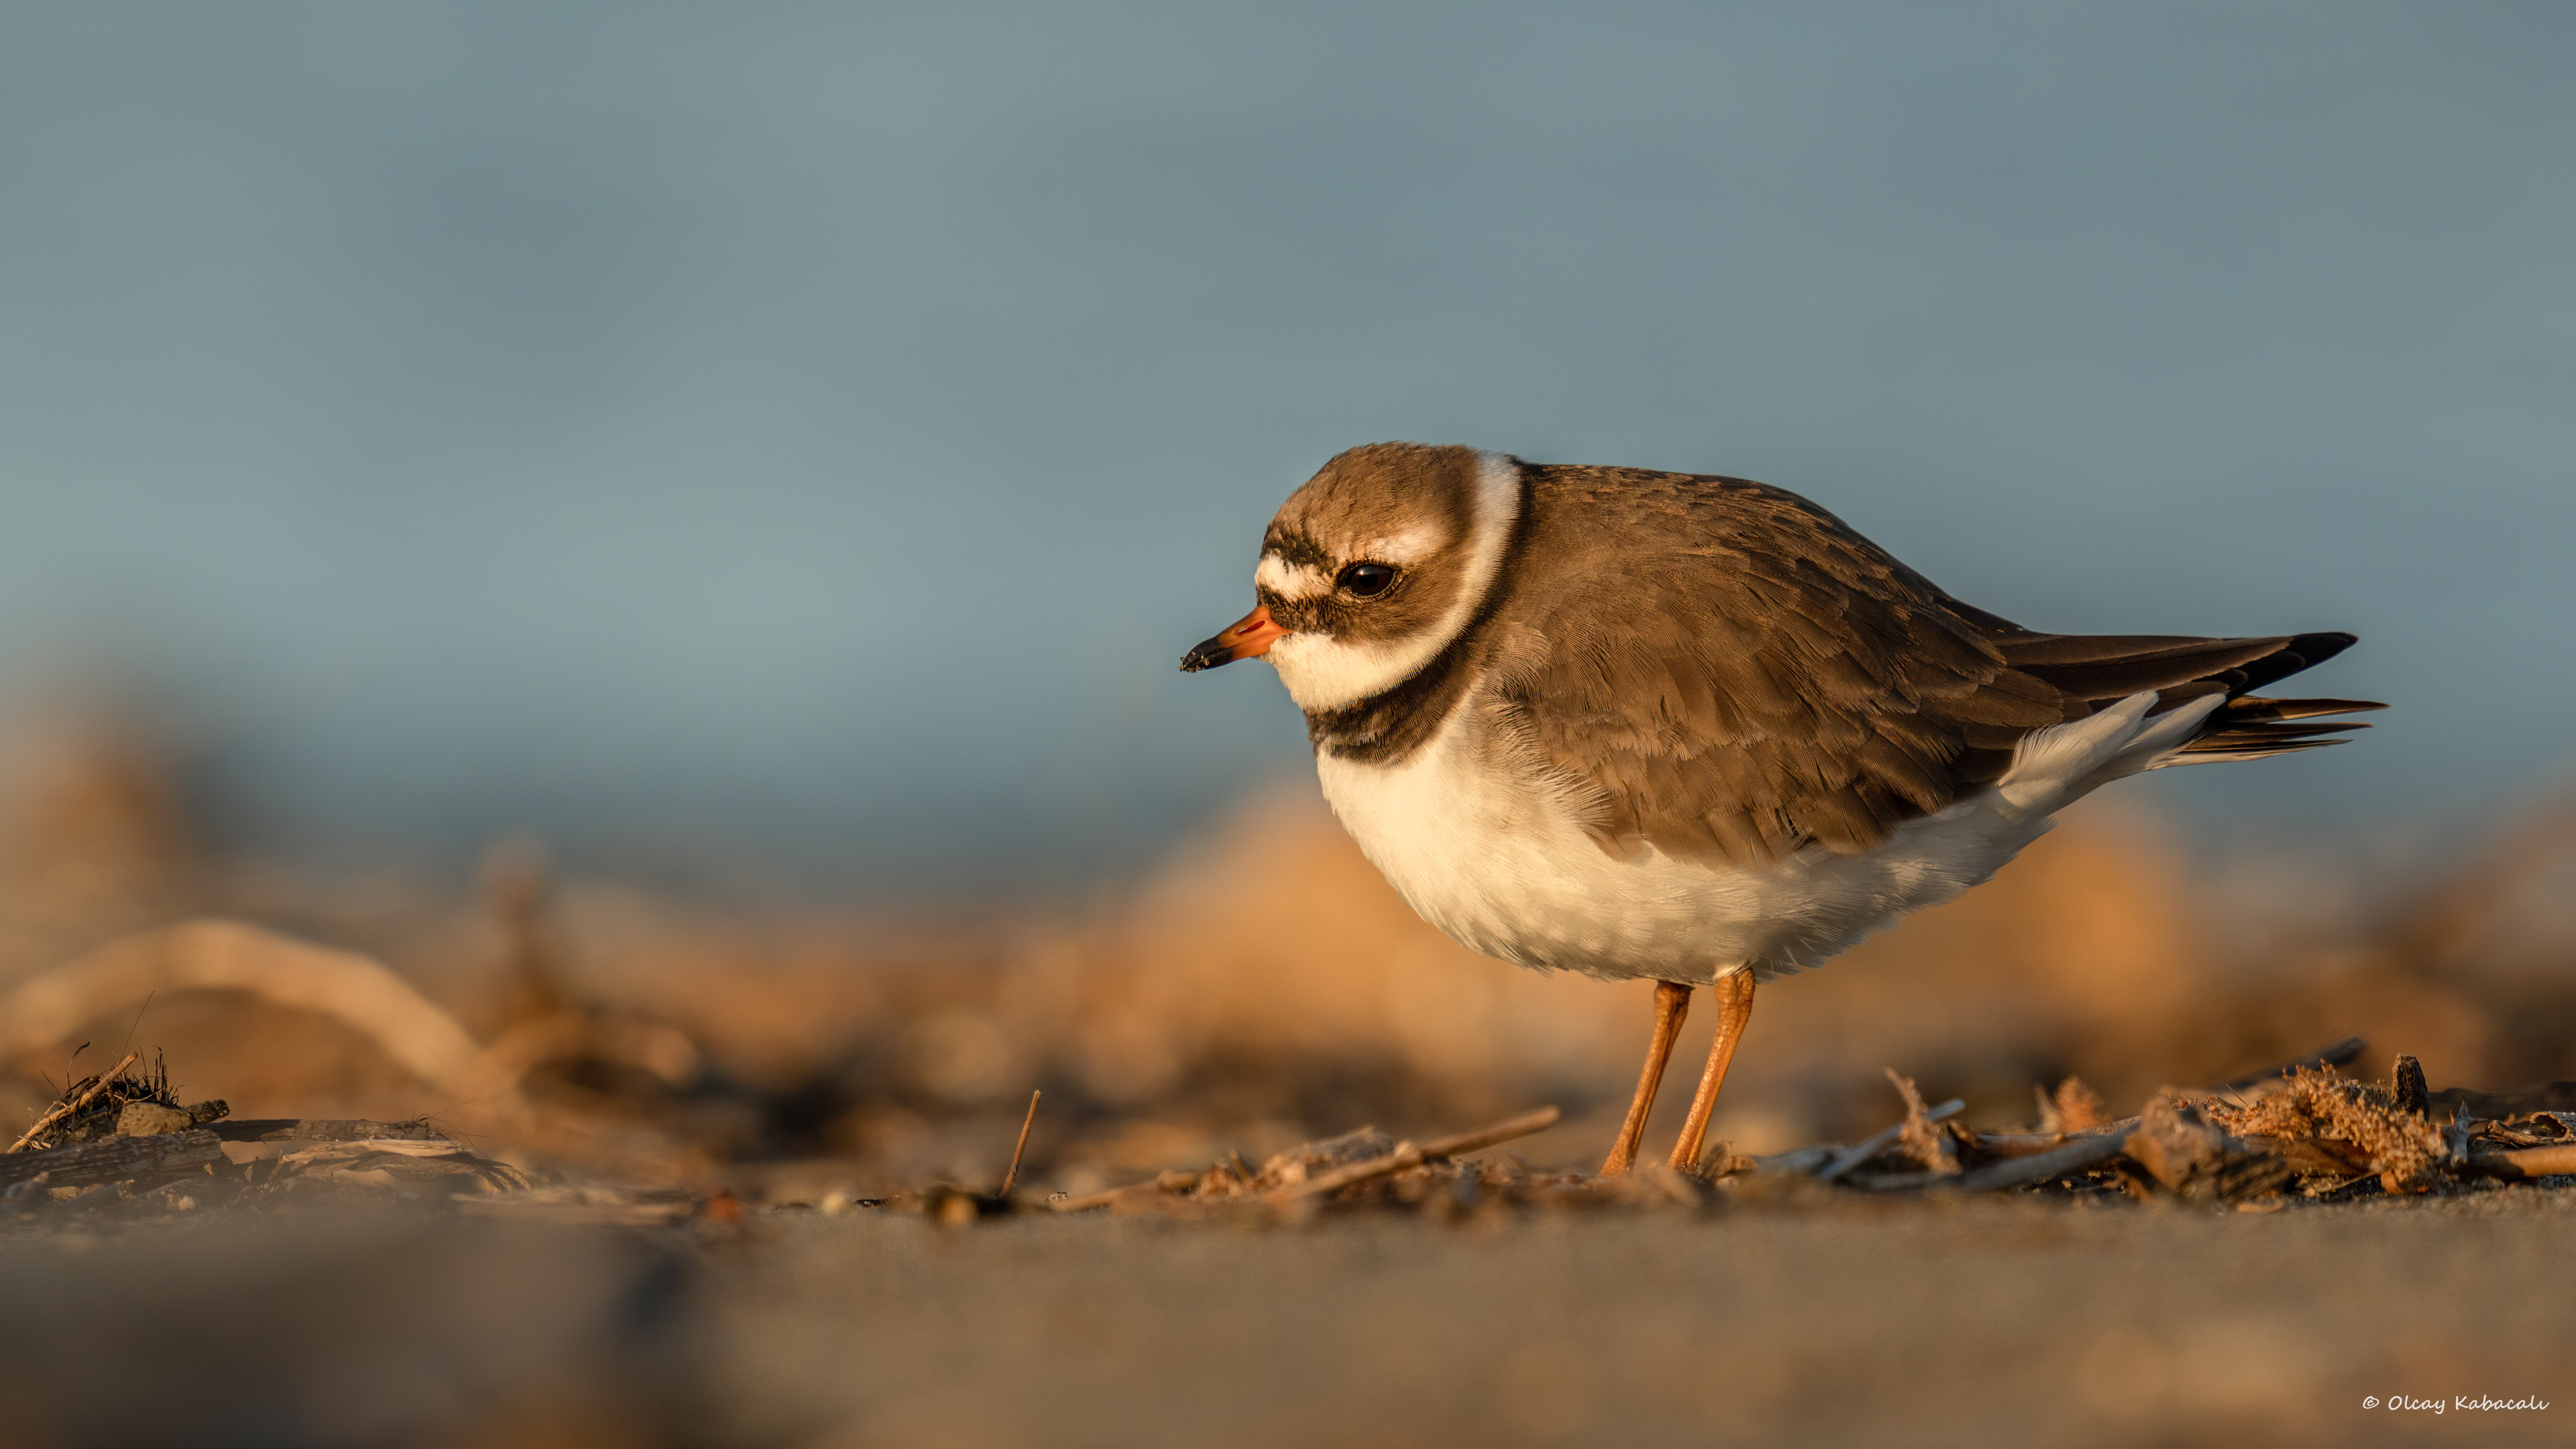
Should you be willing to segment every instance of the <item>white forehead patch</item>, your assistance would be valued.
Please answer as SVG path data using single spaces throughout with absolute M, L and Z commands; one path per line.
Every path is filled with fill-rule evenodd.
M 1503 454 L 1480 455 L 1469 539 L 1457 594 L 1440 619 L 1414 636 L 1366 644 L 1349 643 L 1319 634 L 1290 632 L 1265 653 L 1300 708 L 1309 714 L 1347 707 L 1389 689 L 1420 671 L 1463 630 L 1491 587 L 1517 520 L 1522 499 L 1519 462 Z M 1373 552 L 1365 556 L 1400 564 L 1417 561 L 1439 545 L 1437 526 L 1423 525 L 1371 543 L 1371 548 L 1413 548 L 1412 555 Z M 1331 583 L 1310 569 L 1303 571 L 1327 588 Z M 1265 556 L 1262 566 L 1266 571 L 1276 560 Z M 1291 576 L 1284 562 L 1281 577 Z
M 1311 565 L 1288 563 L 1275 553 L 1264 553 L 1257 566 L 1254 581 L 1257 588 L 1268 590 L 1289 599 L 1302 599 L 1316 597 L 1330 591 L 1333 582 Z
M 1436 522 L 1424 521 L 1397 533 L 1359 543 L 1351 556 L 1353 560 L 1367 560 L 1399 565 L 1413 565 L 1432 554 L 1443 541 L 1442 531 Z

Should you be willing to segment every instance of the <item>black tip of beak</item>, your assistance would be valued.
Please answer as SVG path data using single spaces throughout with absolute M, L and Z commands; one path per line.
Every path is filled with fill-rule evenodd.
M 1222 635 L 1201 642 L 1184 655 L 1180 664 L 1181 672 L 1192 673 L 1225 665 L 1234 661 L 1234 654 L 1231 646 L 1221 642 Z

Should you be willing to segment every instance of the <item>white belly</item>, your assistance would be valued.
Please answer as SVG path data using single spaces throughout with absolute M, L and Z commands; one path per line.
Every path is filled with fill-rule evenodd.
M 1431 744 L 1392 768 L 1318 757 L 1325 798 L 1365 853 L 1420 915 L 1467 948 L 1526 966 L 1606 977 L 1706 982 L 1745 966 L 1764 979 L 1814 966 L 1915 909 L 1947 901 L 1983 881 L 2051 826 L 2050 814 L 2107 779 L 2160 763 L 2184 710 L 2143 723 L 2143 696 L 2134 711 L 2116 710 L 2036 736 L 1998 786 L 1901 826 L 1884 845 L 1862 856 L 1842 856 L 1814 846 L 1770 867 L 1747 870 L 1677 860 L 1648 847 L 1632 859 L 1615 858 L 1584 833 L 1566 805 L 1523 773 L 1479 750 L 1470 710 L 1460 709 Z

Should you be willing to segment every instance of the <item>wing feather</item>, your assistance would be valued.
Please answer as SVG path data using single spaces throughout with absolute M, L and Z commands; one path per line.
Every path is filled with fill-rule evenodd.
M 1743 480 L 1593 468 L 1531 468 L 1533 545 L 1521 557 L 1557 561 L 1524 597 L 1531 610 L 1498 648 L 1490 697 L 1511 736 L 1586 800 L 1587 828 L 1615 854 L 1650 845 L 1670 855 L 1741 865 L 1765 864 L 1813 843 L 1844 854 L 1870 850 L 1904 821 L 1936 810 L 2002 777 L 2022 736 L 2141 691 L 2162 691 L 2164 707 L 2217 692 L 2233 696 L 2180 758 L 2238 758 L 2318 746 L 2342 726 L 2300 723 L 2315 715 L 2378 707 L 2364 702 L 2262 700 L 2244 693 L 2341 650 L 2348 634 L 2236 638 L 2044 635 L 1960 603 L 1804 498 Z

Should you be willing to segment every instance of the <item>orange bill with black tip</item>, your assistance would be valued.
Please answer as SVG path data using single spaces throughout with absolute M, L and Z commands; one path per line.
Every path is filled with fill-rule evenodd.
M 1259 606 L 1242 619 L 1190 650 L 1181 661 L 1182 672 L 1194 672 L 1265 654 L 1287 631 L 1272 620 L 1266 606 Z

